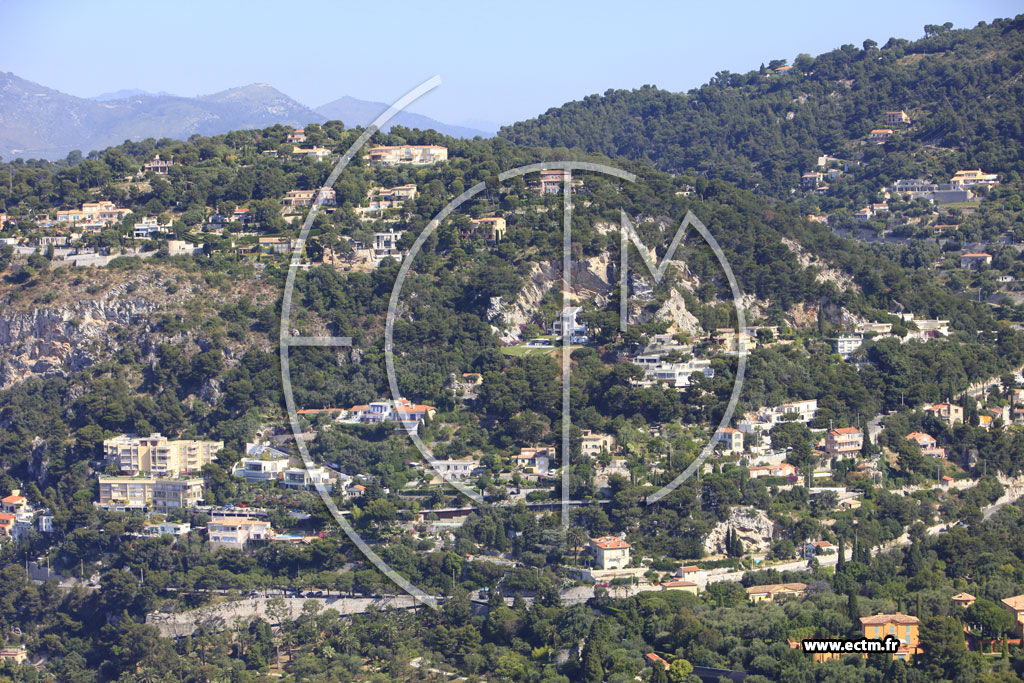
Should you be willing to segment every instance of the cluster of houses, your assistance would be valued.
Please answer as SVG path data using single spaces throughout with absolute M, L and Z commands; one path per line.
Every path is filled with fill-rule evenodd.
M 53 517 L 50 511 L 46 509 L 36 509 L 21 493 L 20 489 L 13 489 L 8 495 L 0 499 L 0 543 L 5 539 L 21 540 L 34 530 L 43 533 L 50 533 L 54 532 L 53 523 Z
M 922 341 L 950 336 L 949 320 L 935 319 L 916 319 L 912 313 L 901 313 L 897 314 L 910 328 L 904 337 L 896 337 L 892 333 L 892 323 L 863 322 L 856 325 L 852 334 L 843 334 L 831 340 L 835 352 L 847 361 L 863 344 L 866 338 L 870 337 L 875 339 L 886 338 L 898 338 L 901 342 Z

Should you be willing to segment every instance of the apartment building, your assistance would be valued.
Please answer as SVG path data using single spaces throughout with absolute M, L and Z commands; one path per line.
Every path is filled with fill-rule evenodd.
M 850 457 L 859 453 L 863 446 L 863 433 L 858 428 L 850 427 L 834 429 L 828 432 L 825 443 L 825 449 L 831 456 Z
M 365 157 L 370 163 L 387 166 L 401 164 L 424 165 L 448 161 L 448 151 L 446 147 L 435 145 L 402 145 L 400 146 L 380 146 L 369 149 Z
M 603 570 L 627 568 L 630 562 L 631 545 L 621 538 L 614 536 L 606 536 L 590 539 L 590 549 L 595 558 L 595 563 Z
M 165 511 L 171 509 L 194 507 L 203 501 L 205 493 L 205 483 L 201 477 L 177 478 L 173 477 L 131 476 L 113 476 L 99 475 L 99 497 L 98 506 L 105 509 L 123 511 L 153 509 L 159 511 Z
M 273 538 L 274 533 L 269 521 L 261 520 L 247 517 L 239 518 L 214 518 L 206 525 L 210 544 L 213 549 L 224 547 L 242 550 L 252 541 L 269 540 Z
M 103 441 L 105 461 L 116 463 L 124 473 L 133 475 L 143 473 L 159 476 L 177 476 L 181 474 L 198 472 L 216 458 L 216 453 L 224 448 L 223 441 L 177 440 L 170 440 L 158 433 L 154 433 L 147 437 L 138 437 L 123 435 Z
M 856 352 L 863 344 L 863 337 L 859 335 L 843 335 L 832 341 L 836 352 L 844 360 L 848 360 L 854 352 Z

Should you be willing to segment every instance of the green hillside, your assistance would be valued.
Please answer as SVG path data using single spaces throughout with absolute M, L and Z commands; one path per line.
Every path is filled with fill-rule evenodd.
M 860 47 L 846 45 L 817 57 L 800 54 L 788 69 L 777 70 L 788 62 L 780 59 L 743 74 L 719 71 L 708 84 L 687 93 L 672 93 L 649 85 L 636 90 L 611 90 L 554 108 L 534 119 L 502 128 L 500 135 L 519 144 L 565 147 L 641 160 L 663 170 L 724 179 L 782 197 L 799 184 L 801 173 L 813 170 L 819 155 L 878 162 L 864 179 L 879 184 L 899 177 L 949 176 L 960 168 L 980 168 L 1017 177 L 1024 173 L 1024 121 L 1020 115 L 1024 102 L 1024 17 L 1001 19 L 963 31 L 930 25 L 927 37 L 914 41 L 892 38 L 882 47 L 869 40 Z M 895 144 L 862 146 L 871 129 L 885 127 L 885 111 L 905 109 L 913 122 Z

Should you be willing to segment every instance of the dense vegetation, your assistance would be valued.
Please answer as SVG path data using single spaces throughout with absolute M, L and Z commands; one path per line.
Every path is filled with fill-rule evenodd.
M 968 620 L 995 641 L 1009 630 L 992 612 L 991 601 L 1024 591 L 1019 505 L 985 521 L 981 510 L 1004 492 L 995 476 L 1024 472 L 1024 431 L 981 428 L 977 402 L 966 399 L 967 423 L 950 427 L 921 411 L 922 405 L 956 396 L 978 380 L 1003 377 L 989 405 L 1012 404 L 1010 371 L 1024 365 L 1024 336 L 1004 322 L 1014 317 L 963 295 L 972 275 L 936 272 L 937 244 L 861 244 L 806 220 L 806 206 L 779 201 L 820 153 L 850 153 L 885 109 L 903 107 L 921 122 L 899 143 L 856 153 L 868 170 L 853 195 L 887 179 L 980 166 L 1020 180 L 1020 21 L 999 20 L 966 32 L 931 26 L 927 39 L 800 57 L 788 75 L 769 67 L 743 76 L 723 74 L 693 94 L 675 95 L 649 88 L 592 98 L 504 131 L 507 139 L 465 141 L 396 127 L 381 143 L 445 143 L 451 161 L 430 168 L 372 168 L 357 160 L 337 182 L 338 208 L 317 215 L 299 273 L 291 324 L 303 334 L 352 335 L 356 349 L 293 349 L 294 398 L 300 407 L 345 407 L 391 394 L 384 370 L 384 320 L 399 264 L 387 259 L 373 270 L 339 268 L 323 261 L 327 250 L 344 259 L 380 229 L 404 230 L 404 249 L 450 199 L 482 180 L 489 188 L 427 240 L 405 285 L 394 335 L 398 384 L 405 396 L 440 409 L 421 432 L 438 458 L 477 457 L 485 473 L 472 482 L 494 504 L 524 483 L 509 474 L 508 456 L 526 445 L 562 446 L 559 364 L 549 355 L 504 354 L 487 313 L 496 298 L 512 301 L 543 268 L 556 270 L 562 254 L 561 196 L 541 197 L 521 179 L 499 186 L 499 171 L 539 160 L 597 159 L 636 171 L 644 180 L 631 186 L 588 174 L 574 204 L 573 256 L 619 263 L 619 209 L 633 217 L 643 241 L 663 254 L 679 218 L 692 209 L 718 239 L 752 308 L 750 321 L 779 326 L 781 339 L 750 354 L 740 410 L 814 397 L 820 404 L 815 422 L 777 427 L 776 444 L 805 475 L 812 467 L 812 429 L 858 425 L 883 414 L 881 437 L 861 455 L 884 453 L 874 480 L 851 459 L 833 461 L 830 482 L 864 491 L 860 509 L 836 510 L 836 500 L 778 478 L 750 479 L 745 462 L 721 464 L 650 507 L 644 498 L 691 463 L 725 409 L 736 376 L 735 358 L 714 356 L 714 378 L 699 378 L 683 391 L 636 385 L 641 369 L 619 359 L 668 326 L 649 317 L 676 291 L 705 332 L 736 324 L 730 293 L 712 251 L 691 236 L 630 331 L 619 335 L 617 290 L 580 292 L 596 344 L 573 351 L 571 497 L 587 502 L 573 512 L 571 535 L 625 534 L 656 580 L 707 553 L 702 541 L 739 506 L 766 511 L 777 529 L 767 559 L 790 559 L 812 538 L 853 546 L 853 559 L 834 572 L 815 566 L 803 573 L 749 572 L 744 583 L 806 580 L 812 595 L 783 605 L 749 606 L 738 582 L 714 583 L 701 598 L 665 592 L 563 607 L 558 596 L 572 563 L 558 519 L 515 505 L 486 507 L 446 538 L 431 538 L 415 515 L 464 502 L 449 491 L 422 483 L 410 442 L 389 428 L 339 426 L 323 416 L 302 417 L 314 459 L 371 478 L 362 499 L 333 498 L 390 565 L 430 593 L 448 597 L 442 611 L 372 613 L 347 619 L 311 608 L 300 618 L 163 640 L 145 621 L 146 613 L 194 608 L 257 590 L 292 588 L 374 596 L 394 590 L 339 533 L 314 494 L 246 483 L 228 473 L 256 433 L 287 432 L 277 345 L 286 259 L 238 252 L 257 238 L 239 223 L 206 224 L 247 206 L 265 235 L 291 234 L 279 200 L 288 190 L 318 188 L 332 164 L 293 158 L 285 126 L 189 139 L 133 142 L 59 163 L 21 161 L 0 165 L 0 206 L 12 217 L 4 234 L 31 240 L 47 234 L 57 209 L 106 198 L 134 213 L 85 241 L 104 250 L 122 248 L 138 216 L 157 215 L 169 236 L 204 245 L 203 255 L 171 257 L 166 239 L 150 241 L 151 260 L 118 259 L 106 270 L 52 269 L 48 255 L 0 251 L 4 305 L 12 314 L 115 292 L 167 301 L 129 324 L 111 324 L 106 357 L 77 370 L 17 381 L 0 392 L 0 491 L 21 488 L 33 504 L 53 511 L 55 532 L 0 547 L 0 627 L 48 658 L 46 672 L 60 680 L 262 680 L 282 656 L 295 680 L 422 680 L 450 670 L 486 681 L 632 681 L 650 651 L 681 663 L 747 670 L 751 681 L 1012 680 L 1024 670 L 1020 652 L 997 659 L 961 653 L 949 594 L 968 589 L 983 599 Z M 115 433 L 152 433 L 225 440 L 227 447 L 205 471 L 209 503 L 261 506 L 277 530 L 325 534 L 309 544 L 264 544 L 247 551 L 210 551 L 197 528 L 210 521 L 203 511 L 171 514 L 197 529 L 181 539 L 137 537 L 143 518 L 94 508 L 101 441 Z M 883 608 L 921 615 L 929 653 L 918 668 L 858 657 L 817 666 L 785 640 L 853 634 L 857 617 Z M 951 337 L 922 343 L 870 338 L 849 364 L 826 343 L 856 319 L 893 323 L 900 337 L 909 332 L 899 313 L 950 320 Z M 937 469 L 904 437 L 924 429 L 950 452 L 948 472 L 980 481 L 966 491 L 903 490 L 934 480 Z M 616 435 L 627 469 L 597 486 L 595 461 L 579 453 L 581 429 Z M 419 195 L 379 221 L 360 221 L 356 211 L 371 186 L 416 183 Z M 99 574 L 99 591 L 28 582 L 22 562 L 43 559 L 64 576 Z M 508 217 L 509 236 L 495 245 L 467 232 L 468 219 L 496 212 Z M 310 143 L 342 151 L 359 134 L 334 122 L 305 128 Z M 556 289 L 543 293 L 524 327 L 540 332 L 562 306 Z M 977 219 L 1007 229 L 1019 222 L 1009 182 L 1003 202 Z M 478 399 L 464 404 L 451 390 L 451 376 L 482 374 Z M 176 161 L 166 177 L 134 175 L 156 153 Z M 1008 248 L 995 256 L 1001 271 L 1024 271 L 1024 259 Z M 748 566 L 734 538 L 720 566 Z M 967 525 L 940 536 L 925 535 L 924 527 L 960 521 Z M 534 502 L 559 495 L 560 481 L 529 493 Z M 909 531 L 908 549 L 870 553 Z M 11 680 L 41 680 L 35 669 L 10 667 Z M 710 356 L 711 340 L 682 335 Z M 491 591 L 487 607 L 469 600 L 482 588 Z M 495 552 L 516 563 L 514 569 L 486 558 Z M 688 680 L 680 663 L 667 680 Z
M 551 110 L 539 117 L 503 128 L 500 135 L 519 144 L 565 147 L 644 160 L 661 169 L 729 180 L 782 198 L 799 183 L 801 174 L 814 169 L 817 156 L 828 154 L 846 159 L 864 157 L 867 177 L 876 188 L 900 177 L 949 177 L 959 168 L 982 168 L 1006 174 L 1024 175 L 1024 129 L 1018 114 L 1024 100 L 1022 35 L 1024 19 L 997 19 L 966 30 L 930 26 L 925 38 L 914 41 L 892 38 L 883 47 L 868 39 L 861 48 L 849 44 L 816 57 L 801 53 L 787 72 L 774 71 L 788 62 L 782 58 L 743 75 L 720 71 L 708 84 L 682 95 L 647 86 L 634 91 L 612 90 Z M 871 129 L 885 126 L 885 111 L 904 109 L 917 123 L 895 144 L 859 148 Z M 942 152 L 936 157 L 920 153 L 931 148 Z

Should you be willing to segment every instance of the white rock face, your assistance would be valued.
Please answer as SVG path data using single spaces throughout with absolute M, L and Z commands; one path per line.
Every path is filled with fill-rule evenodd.
M 731 509 L 729 518 L 715 526 L 704 541 L 705 552 L 709 554 L 725 554 L 725 540 L 727 531 L 731 528 L 735 531 L 746 552 L 762 552 L 768 550 L 774 537 L 774 524 L 766 512 L 750 507 L 735 507 Z

